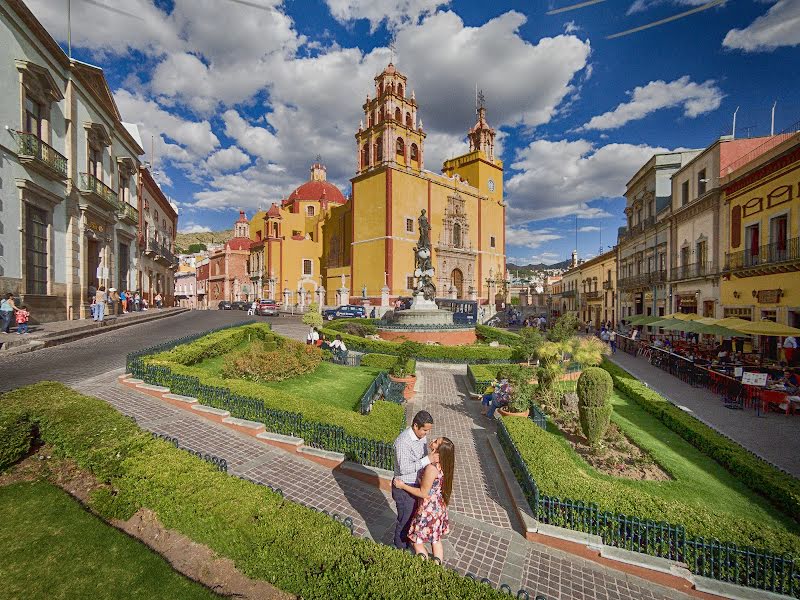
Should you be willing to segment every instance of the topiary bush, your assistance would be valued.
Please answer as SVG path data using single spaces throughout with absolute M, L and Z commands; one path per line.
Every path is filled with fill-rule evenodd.
M 609 424 L 612 411 L 610 400 L 613 389 L 613 381 L 607 371 L 597 367 L 589 367 L 583 371 L 577 382 L 578 408 L 581 429 L 584 435 L 593 447 L 597 447 L 603 439 Z
M 251 345 L 247 350 L 229 357 L 224 364 L 222 372 L 223 376 L 230 378 L 237 377 L 257 382 L 275 382 L 312 372 L 318 367 L 323 358 L 322 351 L 314 346 L 283 338 L 275 338 L 264 343 Z

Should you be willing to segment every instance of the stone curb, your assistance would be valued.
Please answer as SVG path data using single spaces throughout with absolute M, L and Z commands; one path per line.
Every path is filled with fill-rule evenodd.
M 372 486 L 377 487 L 384 491 L 391 492 L 394 472 L 345 460 L 337 469 L 348 475 Z
M 265 424 L 249 420 L 232 417 L 228 417 L 223 419 L 223 423 L 229 424 L 248 429 L 257 430 L 265 430 Z
M 220 417 L 223 423 L 230 415 L 229 411 L 218 409 L 204 405 L 200 404 L 193 404 L 190 408 L 195 411 L 206 413 L 213 416 Z
M 289 446 L 293 446 L 295 450 L 304 444 L 303 438 L 300 438 L 267 431 L 257 434 L 256 438 L 270 442 L 275 442 Z
M 709 594 L 713 594 L 734 600 L 790 600 L 792 597 L 777 593 L 753 588 L 747 588 L 721 581 L 704 577 L 692 575 L 689 579 L 693 582 L 696 590 Z
M 297 454 L 304 455 L 309 459 L 317 463 L 330 468 L 335 468 L 340 466 L 345 460 L 345 455 L 341 453 L 325 450 L 305 445 L 304 445 L 297 448 Z
M 164 394 L 163 398 L 170 400 L 187 404 L 195 404 L 198 402 L 196 398 L 175 394 L 170 393 L 168 394 Z

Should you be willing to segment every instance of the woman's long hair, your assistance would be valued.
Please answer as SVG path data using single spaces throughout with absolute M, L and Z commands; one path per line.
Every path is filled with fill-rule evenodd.
M 455 451 L 453 442 L 447 438 L 443 437 L 437 451 L 439 455 L 439 465 L 443 472 L 442 495 L 445 505 L 449 505 L 449 500 L 452 492 L 454 468 Z

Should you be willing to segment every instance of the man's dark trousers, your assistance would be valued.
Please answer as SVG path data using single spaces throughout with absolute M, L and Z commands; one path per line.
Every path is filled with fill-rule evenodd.
M 400 549 L 406 549 L 410 546 L 407 537 L 412 517 L 416 507 L 416 498 L 404 490 L 392 486 L 392 496 L 396 504 L 397 512 L 397 518 L 394 536 L 394 546 Z

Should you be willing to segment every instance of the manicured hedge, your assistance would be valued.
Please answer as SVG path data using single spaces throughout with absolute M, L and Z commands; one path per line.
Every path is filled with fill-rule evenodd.
M 394 366 L 397 361 L 397 356 L 386 354 L 374 354 L 366 354 L 362 357 L 360 365 L 362 367 L 376 368 L 383 371 L 388 371 Z M 409 373 L 415 373 L 416 363 L 415 359 L 409 359 L 406 364 L 406 371 Z
M 476 333 L 478 338 L 482 341 L 489 343 L 495 341 L 503 345 L 511 347 L 515 346 L 521 343 L 521 336 L 515 333 L 485 325 L 478 324 L 476 327 Z
M 655 416 L 668 427 L 704 453 L 713 458 L 744 483 L 788 514 L 796 516 L 800 515 L 800 480 L 782 471 L 748 451 L 738 444 L 681 410 L 623 369 L 605 359 L 602 365 L 611 375 L 616 388 L 621 391 L 647 411 Z
M 29 436 L 35 425 L 41 441 L 51 445 L 56 455 L 70 458 L 109 486 L 94 494 L 90 503 L 103 517 L 129 518 L 140 506 L 153 510 L 165 527 L 176 530 L 229 559 L 248 577 L 268 581 L 284 591 L 309 599 L 350 598 L 468 598 L 485 599 L 505 597 L 501 593 L 434 564 L 374 542 L 352 536 L 349 531 L 325 515 L 288 501 L 266 488 L 216 471 L 211 465 L 150 436 L 104 402 L 77 393 L 60 384 L 45 382 L 6 394 L 0 398 L 0 421 L 13 431 L 13 437 Z M 0 470 L 10 465 L 6 459 Z
M 512 349 L 505 347 L 490 347 L 483 345 L 451 346 L 421 345 L 415 359 L 422 361 L 460 363 L 487 363 L 508 362 L 512 355 Z M 333 337 L 340 334 L 348 349 L 367 353 L 390 354 L 397 354 L 399 343 L 385 340 L 375 340 L 354 336 L 324 327 L 322 330 L 325 335 Z
M 483 393 L 484 389 L 497 377 L 498 372 L 502 369 L 507 368 L 512 365 L 508 364 L 474 365 L 468 365 L 468 378 L 473 390 L 478 393 Z M 535 368 L 524 365 L 513 365 L 514 367 L 527 370 L 532 379 L 535 375 Z
M 350 435 L 372 440 L 392 442 L 405 423 L 403 407 L 394 403 L 381 401 L 375 403 L 370 415 L 361 415 L 355 408 L 359 398 L 354 398 L 354 410 L 344 410 L 336 406 L 276 390 L 251 381 L 235 378 L 230 379 L 214 375 L 194 365 L 200 360 L 213 357 L 228 351 L 248 339 L 263 339 L 273 334 L 262 323 L 216 332 L 189 343 L 181 345 L 166 352 L 144 357 L 144 364 L 168 368 L 173 374 L 197 378 L 201 385 L 225 388 L 238 395 L 262 401 L 267 408 L 299 413 L 308 421 L 341 427 Z
M 800 555 L 800 537 L 787 531 L 771 527 L 755 519 L 747 520 L 723 510 L 713 512 L 692 502 L 690 498 L 680 499 L 660 495 L 657 489 L 661 486 L 672 487 L 673 482 L 639 482 L 604 475 L 594 469 L 579 457 L 553 424 L 549 422 L 547 432 L 528 419 L 508 417 L 502 420 L 539 489 L 540 495 L 559 498 L 563 501 L 594 503 L 602 510 L 625 515 L 630 518 L 647 519 L 684 526 L 687 535 L 714 538 L 743 545 Z M 561 526 L 570 527 L 567 522 Z

